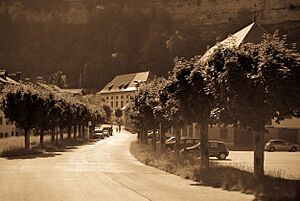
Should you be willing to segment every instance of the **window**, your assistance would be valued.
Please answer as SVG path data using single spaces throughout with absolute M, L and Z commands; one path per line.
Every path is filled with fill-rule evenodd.
M 11 136 L 14 136 L 14 131 L 11 131 Z
M 111 100 L 113 100 L 113 96 L 111 96 Z
M 218 148 L 219 147 L 218 143 L 217 143 L 211 142 L 213 143 L 209 143 L 211 149 L 212 148 Z
M 113 108 L 113 100 L 111 103 L 111 108 Z
M 3 138 L 3 133 L 0 133 L 0 138 Z
M 228 139 L 228 128 L 220 128 L 220 138 L 223 139 Z
M 123 99 L 123 95 L 121 95 L 121 99 Z
M 107 96 L 106 99 L 107 100 L 110 98 Z
M 124 104 L 123 100 L 122 102 L 121 100 L 121 108 L 123 108 Z
M 4 124 L 3 123 L 3 117 L 0 117 L 0 125 Z
M 118 107 L 118 101 L 116 101 L 116 107 Z
M 8 133 L 6 131 L 5 133 L 5 137 L 8 137 Z
M 117 99 L 120 97 L 116 96 L 116 100 Z

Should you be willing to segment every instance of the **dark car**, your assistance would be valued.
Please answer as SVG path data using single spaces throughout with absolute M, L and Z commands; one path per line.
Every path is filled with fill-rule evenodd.
M 192 146 L 196 144 L 200 141 L 200 139 L 190 138 L 181 138 L 180 140 L 179 149 L 182 149 L 183 148 Z M 175 144 L 176 142 L 175 137 L 172 137 L 167 140 L 166 141 L 166 148 L 170 150 L 174 150 L 175 148 Z
M 96 128 L 92 134 L 91 133 L 90 138 L 95 139 L 103 139 L 104 137 L 103 130 L 101 129 Z
M 294 143 L 289 142 L 285 140 L 279 139 L 273 139 L 271 140 L 265 144 L 265 150 L 270 152 L 279 151 L 289 151 L 294 152 L 298 150 L 299 149 L 299 145 Z
M 209 141 L 209 157 L 216 157 L 221 160 L 225 160 L 228 155 L 229 155 L 229 151 L 227 147 L 223 142 L 219 141 Z M 201 154 L 201 152 L 200 143 L 195 144 L 197 145 L 191 146 L 181 150 L 181 153 L 187 153 L 192 154 L 196 156 L 200 156 Z
M 103 131 L 105 131 L 105 134 L 107 130 L 108 134 L 108 135 L 112 136 L 113 130 L 111 127 L 105 127 L 104 126 Z

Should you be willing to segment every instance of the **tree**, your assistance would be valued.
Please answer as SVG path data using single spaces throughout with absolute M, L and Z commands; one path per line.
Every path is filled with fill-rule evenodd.
M 116 108 L 115 113 L 115 117 L 117 118 L 117 122 L 119 126 L 119 133 L 121 129 L 121 118 L 120 120 L 121 116 L 122 118 L 123 112 L 120 108 Z
M 213 103 L 212 98 L 207 92 L 208 88 L 206 86 L 204 69 L 202 65 L 198 61 L 199 57 L 189 60 L 183 59 L 177 60 L 174 68 L 170 77 L 170 83 L 166 87 L 167 92 L 176 100 L 179 113 L 182 118 L 183 123 L 188 123 L 197 122 L 201 127 L 200 131 L 201 145 L 201 168 L 209 168 L 208 141 L 208 125 L 210 121 L 211 112 L 213 108 Z
M 287 47 L 285 39 L 281 39 L 276 35 L 266 35 L 261 43 L 257 45 L 249 44 L 245 44 L 239 47 L 229 47 L 219 46 L 207 61 L 206 66 L 210 87 L 214 89 L 212 92 L 218 106 L 219 121 L 226 124 L 231 123 L 244 127 L 249 128 L 253 131 L 254 147 L 254 176 L 258 182 L 262 182 L 264 177 L 264 141 L 265 125 L 273 119 L 279 122 L 290 116 L 299 117 L 299 105 L 300 91 L 299 82 L 300 54 L 294 50 Z
M 8 91 L 4 91 L 5 95 L 1 105 L 1 109 L 3 110 L 5 115 L 10 121 L 15 122 L 17 127 L 24 129 L 25 135 L 25 149 L 28 150 L 30 149 L 30 129 L 37 127 L 40 121 L 41 117 L 41 107 L 42 100 L 40 96 L 39 98 L 38 92 L 33 89 L 32 86 L 25 86 L 27 87 L 21 86 L 13 86 L 13 88 L 9 88 Z

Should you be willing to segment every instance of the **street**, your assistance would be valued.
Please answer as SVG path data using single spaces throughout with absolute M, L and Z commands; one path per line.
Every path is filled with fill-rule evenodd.
M 265 152 L 265 173 L 270 175 L 279 176 L 286 178 L 295 179 L 300 179 L 300 152 L 286 152 L 288 151 L 282 152 L 269 152 Z M 253 151 L 230 151 L 228 158 L 224 161 L 217 160 L 213 160 L 219 163 L 232 166 L 237 167 L 251 171 L 253 170 L 253 158 L 254 154 Z
M 254 199 L 254 195 L 248 195 L 237 192 L 230 192 L 215 188 L 199 186 L 190 180 L 186 180 L 174 175 L 156 169 L 145 165 L 136 160 L 129 152 L 130 141 L 135 140 L 137 136 L 126 132 L 115 134 L 110 138 L 78 147 L 74 147 L 64 152 L 57 152 L 31 158 L 27 159 L 10 159 L 0 158 L 0 176 L 1 190 L 0 201 L 54 201 L 58 200 L 67 201 L 75 201 L 108 200 L 113 201 L 126 200 L 130 201 L 155 200 L 159 201 L 202 200 L 208 201 L 225 200 L 231 201 L 250 200 Z

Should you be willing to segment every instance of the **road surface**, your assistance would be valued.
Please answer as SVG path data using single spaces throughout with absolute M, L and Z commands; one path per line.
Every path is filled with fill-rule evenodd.
M 230 192 L 215 188 L 199 186 L 194 184 L 191 180 L 186 180 L 174 175 L 156 169 L 145 165 L 137 161 L 129 152 L 130 141 L 134 140 L 136 136 L 129 133 L 123 132 L 92 144 L 75 147 L 65 152 L 52 153 L 38 157 L 27 159 L 17 159 L 9 160 L 4 158 L 0 158 L 0 200 L 3 201 L 104 201 L 142 201 L 146 200 L 161 201 L 193 201 L 197 200 L 210 201 L 224 200 L 233 201 L 245 201 L 254 199 L 253 195 L 248 195 L 237 192 Z

